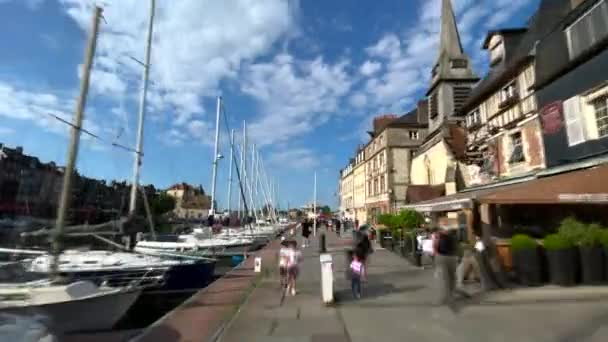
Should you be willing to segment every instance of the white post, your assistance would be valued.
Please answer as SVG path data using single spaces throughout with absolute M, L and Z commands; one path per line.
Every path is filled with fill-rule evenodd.
M 153 30 L 153 24 L 155 8 L 155 0 L 151 0 L 147 36 L 147 42 L 145 52 L 145 58 L 143 68 L 143 83 L 140 95 L 138 122 L 137 139 L 132 184 L 130 197 L 129 212 L 131 215 L 136 211 L 136 199 L 143 154 L 143 133 L 146 104 L 146 98 L 149 74 L 150 59 Z
M 315 170 L 314 177 L 314 184 L 313 203 L 313 235 L 316 236 L 317 228 L 317 218 L 316 214 L 317 196 L 317 174 Z
M 247 195 L 247 161 L 246 157 L 247 147 L 247 136 L 246 132 L 247 130 L 246 121 L 243 121 L 243 135 L 242 156 L 242 163 L 241 167 L 242 173 L 242 177 L 244 184 L 245 199 L 246 201 Z M 243 214 L 247 217 L 250 213 L 246 212 Z M 244 205 L 245 207 L 245 202 Z
M 240 172 L 240 181 L 241 181 L 239 185 L 242 186 L 243 176 L 243 149 L 241 145 L 240 167 L 238 168 L 240 169 L 239 174 Z M 242 197 L 239 191 L 238 202 L 238 214 L 239 220 L 241 217 L 242 209 L 244 204 L 242 201 Z
M 221 96 L 218 96 L 217 100 L 216 119 L 215 143 L 214 148 L 213 164 L 212 179 L 212 183 L 211 204 L 210 215 L 215 215 L 216 205 L 215 207 L 216 198 L 215 193 L 216 195 L 216 186 L 217 168 L 219 160 L 219 134 L 221 103 Z
M 229 171 L 228 196 L 228 200 L 227 207 L 228 213 L 230 216 L 231 210 L 231 197 L 233 178 L 233 170 L 234 148 L 234 133 L 235 133 L 234 129 L 231 130 L 230 143 L 230 150 Z

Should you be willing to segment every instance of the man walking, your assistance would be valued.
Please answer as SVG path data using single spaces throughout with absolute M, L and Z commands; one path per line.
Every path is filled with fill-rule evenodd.
M 453 301 L 453 296 L 456 289 L 456 282 L 457 254 L 457 243 L 454 234 L 442 228 L 438 233 L 438 234 L 434 244 L 435 278 L 437 282 L 438 296 L 437 298 L 438 304 L 444 304 Z

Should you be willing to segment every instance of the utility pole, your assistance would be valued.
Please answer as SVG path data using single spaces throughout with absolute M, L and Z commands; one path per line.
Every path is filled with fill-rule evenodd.
M 95 7 L 91 31 L 85 54 L 85 62 L 83 66 L 83 73 L 79 96 L 77 103 L 73 125 L 71 125 L 70 139 L 65 170 L 57 216 L 53 241 L 53 261 L 51 267 L 53 277 L 56 277 L 58 273 L 59 255 L 61 252 L 61 242 L 64 232 L 65 217 L 69 205 L 71 194 L 71 182 L 75 167 L 82 125 L 88 92 L 90 79 L 91 70 L 95 53 L 97 39 L 100 19 L 103 11 L 101 7 Z
M 133 177 L 131 191 L 129 210 L 129 214 L 134 214 L 136 210 L 136 199 L 143 154 L 143 135 L 146 101 L 147 88 L 148 84 L 150 61 L 151 47 L 153 31 L 153 24 L 155 9 L 155 0 L 151 0 L 150 5 L 149 19 L 147 37 L 147 42 L 145 52 L 145 59 L 143 65 L 143 83 L 140 95 L 138 122 L 137 139 L 135 154 Z
M 316 212 L 317 212 L 316 208 L 317 204 L 317 174 L 315 170 L 314 176 L 313 205 L 313 231 L 314 236 L 316 236 L 317 228 L 317 217 Z
M 234 148 L 234 134 L 235 132 L 233 128 L 231 131 L 230 142 L 231 140 L 230 147 L 230 154 L 229 173 L 228 194 L 228 198 L 227 209 L 230 216 L 231 213 L 231 197 L 233 178 L 233 170 Z
M 220 122 L 221 100 L 221 96 L 217 96 L 216 121 L 215 139 L 214 150 L 213 162 L 212 179 L 212 183 L 211 204 L 210 215 L 215 215 L 216 205 L 216 182 L 218 162 L 221 157 L 219 154 L 219 138 Z

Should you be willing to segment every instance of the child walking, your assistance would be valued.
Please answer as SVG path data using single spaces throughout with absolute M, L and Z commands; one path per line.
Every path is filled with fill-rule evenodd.
M 361 298 L 361 279 L 364 272 L 364 265 L 360 256 L 358 253 L 354 253 L 350 266 L 351 274 L 351 287 L 354 298 L 359 299 Z
M 301 260 L 302 256 L 300 250 L 298 249 L 297 242 L 292 240 L 290 243 L 290 248 L 287 261 L 288 261 L 287 265 L 288 275 L 288 287 L 287 289 L 293 297 L 296 293 L 296 282 L 299 271 L 298 265 Z
M 279 252 L 279 267 L 280 279 L 281 289 L 288 285 L 288 262 L 291 249 L 290 250 L 289 242 L 283 236 L 282 240 L 281 245 Z

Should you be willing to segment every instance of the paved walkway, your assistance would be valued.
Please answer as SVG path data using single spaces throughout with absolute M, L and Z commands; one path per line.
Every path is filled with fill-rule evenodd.
M 503 292 L 501 304 L 486 304 L 478 299 L 460 301 L 450 307 L 433 305 L 434 290 L 432 270 L 423 270 L 412 266 L 405 260 L 386 250 L 378 249 L 372 256 L 369 272 L 369 282 L 363 286 L 363 298 L 358 301 L 353 300 L 343 272 L 345 264 L 342 246 L 349 242 L 338 238 L 332 233 L 328 233 L 328 242 L 334 258 L 336 296 L 339 301 L 335 307 L 326 307 L 320 301 L 320 268 L 316 243 L 303 251 L 305 256 L 299 281 L 299 293 L 294 297 L 288 296 L 280 306 L 278 279 L 272 278 L 262 281 L 249 298 L 247 304 L 242 307 L 221 338 L 222 342 L 259 341 L 336 341 L 374 341 L 528 341 L 608 341 L 608 303 L 599 300 L 555 301 L 543 302 L 527 301 L 509 302 Z

